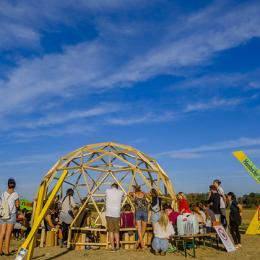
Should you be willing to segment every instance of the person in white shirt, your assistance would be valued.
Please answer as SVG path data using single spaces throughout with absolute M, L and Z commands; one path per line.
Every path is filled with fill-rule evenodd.
M 61 203 L 60 220 L 62 224 L 61 225 L 63 241 L 63 245 L 65 245 L 67 241 L 68 237 L 68 231 L 69 227 L 72 222 L 74 218 L 74 216 L 73 211 L 76 206 L 76 204 L 73 197 L 74 193 L 73 189 L 68 189 L 66 193 L 66 196 L 62 199 Z
M 2 194 L 0 199 L 2 204 L 4 199 L 7 202 L 8 206 L 9 214 L 9 218 L 4 219 L 0 217 L 0 256 L 6 255 L 7 256 L 11 255 L 10 254 L 10 242 L 11 236 L 16 220 L 17 209 L 19 208 L 19 196 L 17 192 L 15 192 L 16 183 L 14 179 L 10 178 L 8 181 L 8 189 Z M 5 237 L 5 249 L 6 253 L 4 254 L 3 251 L 3 243 Z
M 152 243 L 152 247 L 155 252 L 155 253 L 157 256 L 160 252 L 161 254 L 162 255 L 166 255 L 166 252 L 169 246 L 169 241 L 170 237 L 174 235 L 175 233 L 173 226 L 169 221 L 169 219 L 167 213 L 164 211 L 162 211 L 160 215 L 160 217 L 159 221 L 154 224 L 154 231 L 153 229 L 154 234 L 154 238 Z
M 106 213 L 107 231 L 109 236 L 109 240 L 111 245 L 111 250 L 114 251 L 119 249 L 119 241 L 120 221 L 120 217 L 121 203 L 123 195 L 123 192 L 120 190 L 118 190 L 118 184 L 116 183 L 112 183 L 111 188 L 106 190 Z M 115 240 L 116 242 L 116 249 L 115 246 Z
M 220 207 L 221 217 L 221 221 L 222 225 L 226 228 L 227 227 L 226 212 L 226 197 L 223 189 L 221 185 L 221 181 L 217 179 L 213 181 L 213 185 L 217 188 L 218 193 L 220 196 Z

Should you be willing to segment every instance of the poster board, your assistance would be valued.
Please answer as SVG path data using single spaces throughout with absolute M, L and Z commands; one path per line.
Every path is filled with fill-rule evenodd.
M 228 252 L 232 252 L 236 250 L 236 249 L 233 243 L 227 233 L 225 229 L 222 225 L 221 225 L 214 226 L 215 229 L 218 235 L 221 240 L 227 251 Z

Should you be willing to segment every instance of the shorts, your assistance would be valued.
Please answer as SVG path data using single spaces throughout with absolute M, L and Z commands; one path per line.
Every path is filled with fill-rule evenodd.
M 0 224 L 13 224 L 13 226 L 16 222 L 16 213 L 12 213 L 9 218 L 10 219 L 4 219 L 4 220 L 0 218 Z
M 108 232 L 119 233 L 120 229 L 120 218 L 117 218 L 106 216 L 107 228 L 107 230 Z
M 160 217 L 160 211 L 158 212 L 152 212 L 151 217 L 151 222 L 154 224 L 159 221 Z
M 141 221 L 148 222 L 148 211 L 144 210 L 136 210 L 135 216 L 135 220 L 137 221 Z

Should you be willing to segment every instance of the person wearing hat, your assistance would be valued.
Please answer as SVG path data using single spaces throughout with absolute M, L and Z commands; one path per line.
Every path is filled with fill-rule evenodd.
M 2 194 L 0 199 L 1 201 L 1 206 L 5 202 L 8 208 L 7 212 L 4 218 L 4 216 L 0 217 L 0 256 L 4 255 L 9 256 L 10 254 L 10 242 L 11 236 L 16 220 L 17 209 L 19 208 L 19 196 L 17 192 L 15 192 L 16 183 L 14 179 L 10 178 L 9 180 L 8 178 L 8 185 L 7 190 L 3 193 Z M 5 238 L 5 255 L 3 252 L 3 242 Z
M 217 191 L 220 196 L 220 207 L 221 221 L 222 225 L 226 228 L 227 227 L 226 212 L 226 197 L 223 189 L 221 185 L 221 181 L 217 179 L 213 181 L 213 185 L 216 187 Z

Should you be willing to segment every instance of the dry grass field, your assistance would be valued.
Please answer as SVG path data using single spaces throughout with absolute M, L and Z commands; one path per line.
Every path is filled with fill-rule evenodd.
M 173 259 L 185 259 L 181 251 L 180 252 L 168 254 L 164 257 L 160 256 L 156 256 L 151 253 L 149 249 L 144 251 L 128 250 L 121 250 L 117 252 L 111 252 L 104 250 L 94 250 L 76 251 L 72 250 L 62 249 L 58 247 L 50 247 L 48 248 L 36 248 L 35 250 L 34 259 L 45 260 L 59 259 L 59 260 L 63 259 L 74 260 L 83 259 L 100 260 L 104 259 L 109 260 L 117 260 L 121 259 L 128 260 L 135 260 L 137 259 L 148 260 L 159 259 L 157 258 L 168 260 Z M 216 259 L 221 260 L 227 259 L 231 260 L 236 259 L 251 259 L 253 260 L 260 259 L 260 236 L 254 236 L 242 235 L 242 248 L 232 253 L 227 253 L 220 245 L 220 249 L 217 249 L 206 246 L 199 246 L 196 250 L 196 255 L 197 259 L 207 259 L 214 260 Z M 248 225 L 256 210 L 243 210 L 243 219 L 244 225 Z M 18 242 L 13 242 L 12 247 L 17 249 L 18 245 Z M 191 256 L 186 257 L 191 259 Z M 10 259 L 14 259 L 11 256 Z

